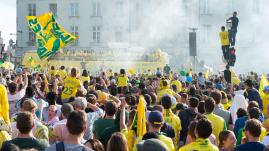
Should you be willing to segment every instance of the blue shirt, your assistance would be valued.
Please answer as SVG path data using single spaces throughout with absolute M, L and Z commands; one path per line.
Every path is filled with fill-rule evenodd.
M 265 145 L 259 142 L 248 142 L 242 145 L 237 146 L 234 151 L 264 151 L 265 147 Z
M 228 19 L 232 21 L 232 25 L 231 29 L 236 30 L 237 32 L 238 22 L 239 24 L 239 19 L 237 17 L 233 16 L 234 17 L 231 17 Z
M 238 131 L 245 126 L 245 124 L 248 119 L 248 117 L 246 116 L 244 117 L 238 118 L 235 123 L 234 128 L 234 132 L 236 136 L 238 135 Z

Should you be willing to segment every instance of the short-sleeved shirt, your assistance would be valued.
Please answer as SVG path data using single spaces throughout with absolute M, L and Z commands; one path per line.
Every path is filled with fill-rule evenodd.
M 220 132 L 227 129 L 226 125 L 225 120 L 221 117 L 212 113 L 208 114 L 206 114 L 207 119 L 212 123 L 213 129 L 213 134 L 216 136 L 217 140 L 218 140 Z
M 219 151 L 218 147 L 217 147 L 211 143 L 209 139 L 202 139 L 200 138 L 196 140 L 196 141 L 184 146 L 178 150 L 181 151 L 197 151 L 195 150 L 200 151 Z
M 221 44 L 223 46 L 229 45 L 229 35 L 227 31 L 223 31 L 219 33 Z
M 237 146 L 235 149 L 235 151 L 263 151 L 265 149 L 265 145 L 259 142 L 248 142 L 242 145 Z
M 65 70 L 59 70 L 58 73 L 63 80 L 64 76 L 65 78 L 67 74 Z
M 10 144 L 14 144 L 18 146 L 21 149 L 36 149 L 40 151 L 44 151 L 45 149 L 48 145 L 46 142 L 43 142 L 38 140 L 34 138 L 16 138 L 9 141 L 7 141 L 3 144 L 3 148 L 1 149 L 5 150 L 5 146 L 6 147 Z
M 214 109 L 213 113 L 221 117 L 225 120 L 226 124 L 226 125 L 233 124 L 232 117 L 231 118 L 231 113 L 230 112 L 223 109 L 220 105 L 216 105 Z
M 64 82 L 64 89 L 61 96 L 62 98 L 62 100 L 67 99 L 71 97 L 75 97 L 77 92 L 80 85 L 80 81 L 74 77 L 68 77 L 64 80 L 63 84 Z
M 93 127 L 93 132 L 98 140 L 99 138 L 100 140 L 100 137 L 102 133 L 105 129 L 114 125 L 115 121 L 114 119 L 99 119 L 95 121 Z

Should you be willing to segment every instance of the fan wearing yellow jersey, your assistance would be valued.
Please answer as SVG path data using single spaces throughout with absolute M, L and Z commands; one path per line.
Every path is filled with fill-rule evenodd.
M 120 74 L 118 78 L 118 85 L 117 83 L 118 87 L 126 87 L 128 84 L 128 77 L 127 77 L 124 69 L 121 69 L 120 72 Z
M 187 145 L 186 145 L 179 149 L 179 151 L 214 151 L 219 151 L 218 147 L 215 146 L 210 142 L 209 137 L 212 133 L 213 129 L 212 125 L 210 121 L 204 118 L 203 118 L 198 121 L 198 122 L 195 129 L 196 130 L 196 134 L 198 138 L 193 142 Z
M 67 75 L 67 74 L 65 70 L 65 66 L 61 66 L 59 71 L 58 72 L 59 75 L 61 79 L 64 79 Z
M 77 74 L 77 72 L 76 68 L 72 68 L 71 71 L 71 76 L 68 76 L 63 82 L 63 86 L 64 88 L 61 95 L 61 98 L 63 102 L 67 101 L 70 97 L 75 97 L 78 90 L 79 88 L 80 90 L 81 85 L 80 81 L 76 78 Z
M 223 25 L 221 28 L 221 32 L 219 34 L 220 39 L 223 53 L 224 59 L 227 61 L 229 58 L 229 45 L 230 47 L 229 39 L 229 35 L 228 31 L 225 31 L 225 27 Z

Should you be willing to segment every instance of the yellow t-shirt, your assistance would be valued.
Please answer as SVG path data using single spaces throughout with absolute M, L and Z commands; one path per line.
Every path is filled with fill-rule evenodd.
M 128 85 L 128 77 L 125 75 L 120 75 L 118 78 L 118 87 L 124 87 Z
M 176 146 L 178 146 L 179 138 L 178 139 L 179 134 L 182 129 L 181 124 L 181 122 L 178 116 L 177 116 L 170 110 L 164 110 L 164 118 L 165 122 L 169 123 L 174 129 L 175 133 L 174 144 Z
M 221 42 L 221 44 L 222 46 L 229 45 L 229 35 L 227 31 L 223 31 L 219 33 L 220 38 Z
M 63 83 L 64 89 L 61 96 L 62 98 L 62 100 L 67 99 L 71 97 L 75 97 L 78 89 L 80 85 L 80 81 L 77 79 L 73 77 L 67 77 L 64 81 Z
M 176 80 L 175 80 L 171 82 L 171 85 L 176 85 L 177 89 L 177 92 L 181 92 L 182 85 L 180 81 Z
M 175 151 L 175 149 L 172 139 L 166 136 L 159 133 L 158 136 L 159 134 L 159 140 L 165 144 L 169 150 L 170 151 Z M 133 147 L 133 151 L 137 151 L 137 145 L 142 139 L 142 137 L 138 137 L 135 142 Z
M 180 151 L 219 151 L 218 147 L 217 147 L 211 143 L 209 139 L 202 139 L 200 138 L 196 140 L 196 141 L 184 146 L 183 147 L 178 150 Z
M 263 110 L 262 112 L 265 116 L 267 114 L 269 102 L 269 94 L 267 94 L 267 95 L 263 93 L 261 96 L 262 101 L 263 105 Z
M 159 103 L 160 102 L 162 97 L 167 94 L 171 96 L 175 96 L 175 92 L 172 90 L 168 88 L 166 89 L 160 90 L 157 94 L 157 103 Z
M 231 107 L 232 103 L 230 100 L 229 102 L 228 102 L 224 104 L 222 104 L 225 110 L 227 110 Z
M 88 76 L 81 76 L 80 79 L 83 84 L 86 80 L 87 81 L 89 82 L 90 81 L 90 77 Z
M 52 73 L 55 77 L 58 72 L 57 70 L 51 70 L 50 68 L 49 73 L 49 77 L 51 77 Z
M 221 117 L 212 113 L 208 114 L 205 115 L 210 122 L 212 123 L 213 129 L 213 133 L 216 137 L 218 143 L 218 140 L 220 132 L 222 132 L 222 131 L 227 129 L 226 125 L 225 120 Z
M 59 70 L 58 73 L 63 80 L 67 75 L 66 71 L 64 70 Z
M 267 131 L 268 133 L 269 131 L 269 118 L 265 119 L 267 120 L 264 120 L 262 124 L 263 126 Z

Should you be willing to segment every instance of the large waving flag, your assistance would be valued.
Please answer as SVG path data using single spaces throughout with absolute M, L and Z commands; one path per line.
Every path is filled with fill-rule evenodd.
M 37 36 L 37 53 L 40 59 L 47 59 L 51 57 L 53 55 L 59 50 L 72 43 L 76 38 L 75 36 L 65 31 L 56 21 L 52 13 L 48 13 L 38 16 L 28 16 L 26 17 L 28 22 L 29 27 Z
M 259 92 L 261 96 L 264 92 L 263 91 L 263 90 L 265 86 L 269 86 L 269 82 L 264 74 L 262 74 L 260 82 Z

